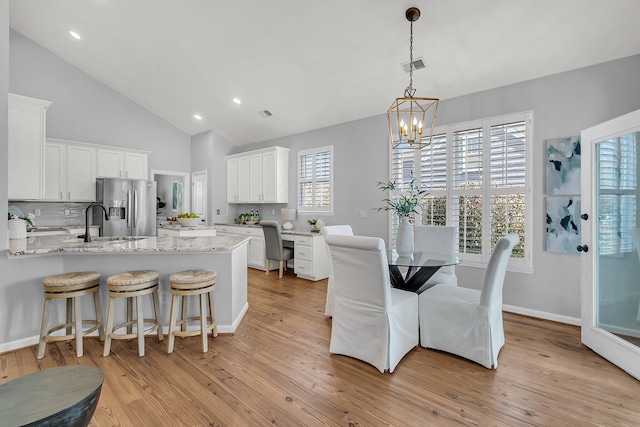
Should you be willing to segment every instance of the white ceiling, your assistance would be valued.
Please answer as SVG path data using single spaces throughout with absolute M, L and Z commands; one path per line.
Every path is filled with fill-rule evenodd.
M 413 73 L 416 96 L 450 98 L 640 53 L 640 1 L 634 0 L 189 0 L 10 0 L 11 27 L 83 71 L 191 135 L 212 129 L 236 145 L 243 145 L 385 113 L 395 98 L 401 96 L 410 79 L 400 66 L 409 60 L 409 24 L 404 15 L 407 7 L 418 6 L 423 14 L 414 24 L 414 59 L 422 56 L 428 67 Z M 268 108 L 274 115 L 264 119 L 257 112 Z M 84 37 L 79 42 L 68 35 L 70 29 Z M 242 105 L 233 104 L 232 97 L 242 98 Z M 196 112 L 204 117 L 199 123 L 192 117 Z

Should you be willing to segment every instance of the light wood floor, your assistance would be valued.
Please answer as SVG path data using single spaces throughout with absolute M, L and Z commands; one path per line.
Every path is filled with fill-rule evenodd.
M 249 311 L 235 335 L 222 335 L 210 341 L 209 352 L 203 355 L 198 338 L 177 339 L 174 354 L 166 355 L 166 340 L 160 344 L 155 337 L 147 337 L 146 357 L 138 358 L 136 341 L 114 341 L 110 357 L 102 357 L 102 344 L 95 338 L 85 339 L 85 356 L 77 359 L 71 343 L 48 344 L 46 357 L 38 362 L 36 346 L 0 355 L 0 383 L 40 370 L 64 365 L 83 364 L 99 366 L 104 372 L 105 379 L 99 404 L 91 426 L 166 426 L 194 425 L 217 426 L 316 426 L 320 425 L 365 426 L 640 426 L 640 383 L 581 344 L 579 328 L 510 314 L 505 315 L 506 344 L 500 352 L 498 370 L 490 370 L 449 354 L 418 348 L 408 354 L 392 374 L 382 374 L 370 365 L 347 357 L 328 354 L 331 321 L 323 316 L 326 281 L 311 282 L 294 278 L 290 270 L 281 281 L 276 275 L 249 270 Z

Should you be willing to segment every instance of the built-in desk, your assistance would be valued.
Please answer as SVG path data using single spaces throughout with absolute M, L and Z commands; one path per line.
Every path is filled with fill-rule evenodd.
M 295 274 L 299 277 L 314 281 L 327 278 L 329 274 L 329 260 L 325 242 L 323 237 L 317 233 L 313 233 L 308 230 L 294 230 L 281 230 L 284 247 L 293 247 L 294 255 L 293 265 Z M 217 235 L 231 235 L 250 236 L 251 240 L 248 246 L 248 266 L 254 268 L 266 271 L 266 249 L 262 227 L 256 224 L 245 225 L 241 224 L 215 224 Z

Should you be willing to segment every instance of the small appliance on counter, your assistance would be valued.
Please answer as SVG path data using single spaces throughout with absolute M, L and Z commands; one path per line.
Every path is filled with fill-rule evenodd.
M 12 219 L 8 220 L 9 239 L 13 240 L 18 239 L 26 239 L 27 235 L 26 225 L 26 221 L 21 219 L 16 216 L 12 216 Z

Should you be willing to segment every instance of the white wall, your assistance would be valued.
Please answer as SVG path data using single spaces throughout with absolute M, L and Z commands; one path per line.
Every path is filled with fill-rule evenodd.
M 190 148 L 190 136 L 112 89 L 104 85 L 12 29 L 10 35 L 10 92 L 53 102 L 47 111 L 46 133 L 48 137 L 131 148 L 149 151 L 149 169 L 190 172 L 191 163 Z
M 235 217 L 236 210 L 234 205 L 228 205 L 226 201 L 226 163 L 225 156 L 231 153 L 235 146 L 221 136 L 212 131 L 207 131 L 192 137 L 192 147 L 191 156 L 192 172 L 207 170 L 207 224 L 211 225 L 216 223 L 232 221 Z M 221 214 L 216 214 L 219 208 Z
M 534 111 L 533 144 L 533 260 L 535 270 L 533 274 L 507 273 L 504 291 L 504 303 L 510 310 L 576 324 L 580 316 L 580 288 L 579 255 L 565 255 L 545 252 L 545 208 L 544 201 L 545 143 L 547 139 L 580 135 L 580 130 L 640 108 L 640 55 L 615 61 L 465 96 L 441 101 L 438 114 L 437 125 L 445 125 L 529 110 Z M 280 144 L 291 149 L 290 173 L 291 177 L 289 206 L 296 205 L 296 153 L 303 149 L 330 144 L 334 145 L 335 167 L 335 217 L 324 217 L 328 224 L 350 223 L 356 234 L 378 236 L 387 239 L 389 233 L 386 213 L 376 213 L 373 209 L 379 206 L 382 195 L 376 187 L 376 182 L 388 180 L 388 156 L 387 114 L 243 147 L 236 152 Z M 462 265 L 456 268 L 460 283 L 479 288 L 483 271 Z M 296 219 L 296 226 L 305 226 L 306 217 Z M 358 213 L 362 210 L 367 211 L 367 218 L 361 220 Z

